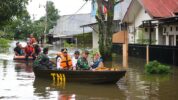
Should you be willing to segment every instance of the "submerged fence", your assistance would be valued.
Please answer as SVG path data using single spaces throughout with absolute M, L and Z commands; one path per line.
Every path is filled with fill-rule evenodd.
M 178 46 L 170 46 L 154 45 L 149 45 L 149 51 L 150 61 L 156 60 L 162 63 L 173 65 L 174 65 L 178 66 Z M 146 59 L 146 45 L 133 44 L 129 44 L 128 55 L 132 57 L 134 57 Z M 113 52 L 121 55 L 122 53 L 122 44 L 113 44 Z

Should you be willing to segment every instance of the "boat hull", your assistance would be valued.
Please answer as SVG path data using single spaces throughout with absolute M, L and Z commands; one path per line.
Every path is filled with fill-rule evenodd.
M 14 56 L 13 60 L 18 61 L 25 61 L 25 56 Z M 31 57 L 29 57 L 28 60 L 33 60 L 33 58 Z
M 94 83 L 115 83 L 124 76 L 125 76 L 126 71 L 125 70 L 121 71 L 86 71 L 84 70 L 80 71 L 64 70 L 34 70 L 35 76 L 37 78 L 44 78 L 52 81 L 67 82 L 77 82 Z

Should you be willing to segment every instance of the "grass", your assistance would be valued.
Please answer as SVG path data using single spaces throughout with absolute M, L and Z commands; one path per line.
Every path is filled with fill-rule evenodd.
M 9 47 L 10 45 L 9 44 L 10 40 L 4 39 L 5 38 L 0 38 L 0 47 L 5 48 Z

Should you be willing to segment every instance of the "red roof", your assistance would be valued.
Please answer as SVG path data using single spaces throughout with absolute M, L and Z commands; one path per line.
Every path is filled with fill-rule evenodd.
M 143 6 L 149 14 L 153 17 L 171 17 L 175 16 L 175 13 L 178 13 L 178 0 L 140 0 Z

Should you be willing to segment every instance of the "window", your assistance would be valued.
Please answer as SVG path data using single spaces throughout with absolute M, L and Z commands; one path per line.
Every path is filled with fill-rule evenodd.
M 170 31 L 172 31 L 172 29 L 174 28 L 170 27 Z
M 166 33 L 166 27 L 164 27 L 164 33 Z
M 150 31 L 153 32 L 154 32 L 154 28 L 151 28 Z
M 178 31 L 178 25 L 176 28 L 176 31 Z

